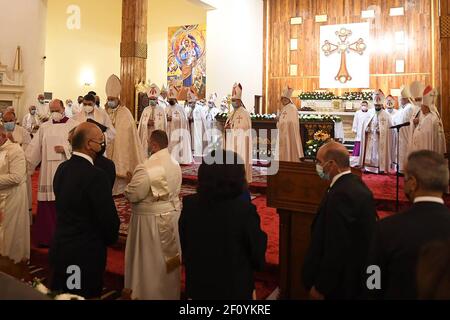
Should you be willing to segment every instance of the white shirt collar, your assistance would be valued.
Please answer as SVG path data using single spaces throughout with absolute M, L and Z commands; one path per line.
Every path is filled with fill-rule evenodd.
M 331 189 L 338 180 L 340 178 L 345 175 L 351 174 L 351 170 L 347 170 L 349 171 L 345 171 L 335 176 L 332 180 L 331 185 L 330 183 L 330 187 Z
M 414 199 L 414 203 L 425 202 L 432 202 L 442 204 L 444 205 L 445 204 L 443 199 L 438 197 L 433 197 L 426 196 L 422 197 L 418 197 Z
M 93 159 L 88 155 L 78 152 L 74 151 L 73 154 L 73 155 L 81 157 L 87 160 L 93 165 L 94 165 Z

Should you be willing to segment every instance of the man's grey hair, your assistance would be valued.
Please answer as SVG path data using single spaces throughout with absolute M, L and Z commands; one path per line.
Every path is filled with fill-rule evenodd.
M 406 177 L 415 177 L 418 183 L 419 187 L 427 191 L 440 192 L 446 192 L 449 184 L 449 171 L 447 162 L 443 155 L 430 150 L 423 150 L 414 152 L 409 155 L 406 170 Z

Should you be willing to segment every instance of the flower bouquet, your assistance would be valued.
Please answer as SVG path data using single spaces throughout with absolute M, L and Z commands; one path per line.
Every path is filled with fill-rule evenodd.
M 341 118 L 337 116 L 329 115 L 323 114 L 325 115 L 314 114 L 312 115 L 299 115 L 299 119 L 305 121 L 314 121 L 319 122 L 332 121 L 336 123 L 342 122 L 342 118 Z
M 309 140 L 306 144 L 305 155 L 306 158 L 311 159 L 316 159 L 316 157 L 317 153 L 321 146 L 328 142 L 331 138 L 329 134 L 324 132 L 321 129 L 314 134 L 314 138 L 313 140 Z
M 41 293 L 45 295 L 54 300 L 86 300 L 83 297 L 71 294 L 60 294 L 53 292 L 52 292 L 44 285 L 43 285 L 41 281 L 37 279 L 34 279 L 31 284 L 32 287 Z
M 250 116 L 251 120 L 260 120 L 265 121 L 276 120 L 277 116 L 276 114 L 255 114 L 251 113 Z

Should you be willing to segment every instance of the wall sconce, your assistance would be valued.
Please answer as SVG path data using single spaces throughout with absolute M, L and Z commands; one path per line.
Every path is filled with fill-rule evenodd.
M 86 69 L 82 71 L 80 79 L 81 80 L 81 84 L 88 87 L 93 85 L 94 83 L 94 75 L 93 71 L 89 69 Z

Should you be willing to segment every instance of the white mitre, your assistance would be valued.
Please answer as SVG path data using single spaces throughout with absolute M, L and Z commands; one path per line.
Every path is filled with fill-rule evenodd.
M 111 75 L 107 81 L 105 90 L 106 92 L 107 97 L 110 97 L 119 98 L 120 96 L 121 91 L 122 87 L 120 79 L 115 75 L 113 75 L 115 74 Z

